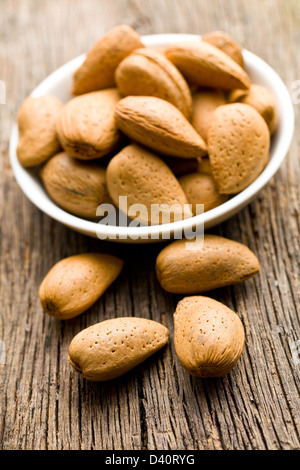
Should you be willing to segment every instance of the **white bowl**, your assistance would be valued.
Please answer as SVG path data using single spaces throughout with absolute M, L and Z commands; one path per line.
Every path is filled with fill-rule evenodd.
M 278 74 L 263 60 L 251 52 L 244 50 L 245 67 L 253 82 L 263 85 L 269 89 L 276 99 L 279 117 L 279 127 L 272 139 L 271 153 L 269 162 L 262 174 L 246 189 L 218 207 L 203 214 L 178 222 L 156 226 L 131 227 L 123 226 L 108 226 L 89 221 L 70 214 L 59 207 L 50 199 L 41 182 L 35 169 L 26 169 L 21 166 L 17 158 L 16 149 L 18 138 L 18 131 L 16 123 L 13 127 L 10 140 L 10 161 L 14 174 L 19 185 L 27 197 L 41 210 L 52 218 L 81 233 L 94 237 L 99 237 L 122 242 L 137 243 L 151 242 L 175 236 L 183 231 L 187 234 L 197 227 L 204 225 L 206 230 L 224 221 L 235 214 L 248 204 L 270 180 L 278 170 L 288 152 L 294 132 L 294 110 L 288 90 Z M 70 91 L 73 73 L 83 62 L 85 55 L 81 55 L 65 64 L 50 75 L 32 92 L 31 96 L 38 96 L 46 94 L 53 94 L 65 103 L 71 98 Z M 187 40 L 198 41 L 201 36 L 180 34 L 161 34 L 142 37 L 145 46 L 167 46 L 177 42 Z

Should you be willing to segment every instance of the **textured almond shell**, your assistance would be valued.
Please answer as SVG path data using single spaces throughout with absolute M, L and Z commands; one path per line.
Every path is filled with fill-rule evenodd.
M 96 218 L 97 207 L 101 204 L 112 203 L 108 193 L 106 185 L 106 168 L 98 163 L 82 161 L 76 159 L 63 152 L 58 154 L 46 162 L 40 171 L 40 175 L 44 185 L 48 193 L 55 202 L 61 207 L 71 213 L 86 218 Z
M 226 54 L 214 46 L 204 41 L 186 42 L 178 43 L 169 47 L 165 52 L 167 56 L 181 72 L 186 79 L 193 84 L 200 86 L 228 90 L 236 88 L 247 89 L 250 87 L 250 79 L 244 70 L 233 60 Z
M 192 97 L 188 86 L 184 78 L 178 70 L 163 54 L 148 48 L 144 48 L 136 50 L 123 60 L 119 65 L 115 74 L 115 78 L 118 88 L 122 95 L 126 96 L 131 95 L 150 96 L 154 96 L 168 101 L 176 107 L 189 119 L 192 111 Z
M 37 97 L 29 97 L 24 101 L 19 110 L 18 117 L 19 139 L 17 150 L 17 155 L 20 162 L 24 167 L 29 167 L 40 164 L 44 162 L 59 151 L 61 147 L 56 132 L 56 123 L 59 113 L 62 108 L 62 103 L 54 96 L 48 95 Z
M 206 297 L 196 296 L 185 298 L 178 303 L 174 316 L 174 334 L 175 350 L 179 360 L 182 365 L 187 371 L 191 375 L 204 378 L 209 377 L 220 377 L 229 373 L 236 364 L 242 353 L 245 341 L 245 332 L 241 321 L 235 312 L 216 300 Z
M 125 25 L 121 25 L 112 29 L 95 44 L 88 53 L 84 62 L 74 74 L 73 82 L 72 93 L 77 95 L 106 88 L 110 88 L 115 86 L 114 73 L 119 63 L 131 52 L 135 49 L 143 47 L 139 34 L 133 30 L 130 26 Z
M 163 155 L 186 158 L 195 158 L 200 157 L 206 154 L 206 144 L 180 111 L 170 103 L 157 97 L 128 96 L 117 103 L 115 116 L 118 127 L 129 137 L 137 142 L 150 148 L 158 152 Z
M 238 102 L 249 105 L 256 109 L 266 122 L 268 126 L 271 135 L 275 132 L 278 126 L 278 117 L 276 101 L 270 91 L 261 85 L 253 84 L 248 91 L 242 90 L 234 90 L 230 93 L 229 98 L 230 103 Z
M 183 239 L 173 242 L 163 249 L 158 256 L 156 263 L 156 271 L 158 280 L 163 289 L 171 293 L 186 294 L 195 294 L 204 292 L 225 286 L 242 282 L 257 274 L 260 268 L 259 263 L 255 255 L 243 244 L 221 237 L 214 235 L 204 235 L 204 246 L 197 246 L 197 241 L 192 240 L 188 241 Z
M 163 223 L 163 219 L 158 211 L 151 212 L 151 204 L 161 205 L 166 203 L 167 207 L 162 207 L 162 212 L 169 222 L 174 220 L 179 220 L 183 219 L 184 205 L 189 203 L 177 179 L 167 165 L 159 158 L 154 154 L 143 148 L 136 145 L 130 145 L 121 150 L 110 162 L 107 168 L 107 187 L 110 195 L 115 204 L 119 206 L 121 210 L 126 211 L 125 207 L 120 206 L 119 201 L 119 196 L 127 196 L 127 209 L 134 204 L 141 204 L 145 205 L 147 209 L 147 214 L 141 213 L 137 219 L 146 224 L 158 224 Z M 176 204 L 174 214 L 170 213 L 169 207 Z M 186 209 L 186 217 L 191 217 L 192 213 Z M 127 212 L 128 216 L 132 215 Z
M 205 90 L 197 92 L 193 96 L 193 113 L 192 117 L 191 122 L 193 126 L 205 141 L 207 141 L 208 132 L 210 124 L 212 120 L 215 111 L 219 106 L 227 104 L 224 93 L 216 90 Z
M 204 213 L 222 204 L 227 201 L 228 197 L 219 193 L 216 183 L 212 175 L 205 173 L 201 173 L 195 172 L 180 177 L 179 182 L 187 198 L 189 204 L 192 204 L 192 211 L 194 216 L 197 215 L 197 204 L 204 204 Z
M 244 66 L 244 62 L 243 58 L 242 49 L 240 45 L 228 34 L 222 31 L 214 31 L 201 36 L 202 40 L 211 44 L 221 50 L 229 56 L 242 67 Z
M 209 129 L 208 138 L 208 147 L 211 166 L 213 174 L 221 194 L 235 194 L 241 191 L 250 185 L 259 175 L 263 169 L 269 156 L 270 144 L 270 135 L 269 130 L 264 120 L 258 112 L 253 108 L 247 105 L 238 103 L 218 107 L 215 113 Z
M 48 273 L 41 284 L 39 291 L 40 300 L 45 312 L 60 319 L 69 319 L 77 316 L 85 311 L 95 303 L 98 299 L 119 275 L 123 266 L 123 261 L 112 255 L 96 253 L 86 253 L 66 258 L 58 262 Z
M 116 105 L 121 97 L 117 89 L 112 89 L 104 90 L 90 93 L 73 98 L 64 106 L 59 115 L 57 123 L 57 132 L 62 146 L 67 153 L 76 158 L 86 160 L 99 158 L 106 155 L 115 149 L 120 142 L 121 135 L 116 125 L 114 114 Z
M 126 317 L 107 320 L 92 326 L 80 332 L 72 341 L 69 348 L 69 361 L 75 371 L 87 379 L 94 381 L 107 381 L 118 377 L 124 374 L 141 363 L 168 343 L 169 332 L 168 329 L 158 322 L 142 318 Z

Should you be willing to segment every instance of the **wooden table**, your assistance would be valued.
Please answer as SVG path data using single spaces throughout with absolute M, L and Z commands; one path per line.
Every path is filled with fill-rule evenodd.
M 1 153 L 0 190 L 1 237 L 0 258 L 0 338 L 6 346 L 6 361 L 2 356 L 0 391 L 1 404 L 0 447 L 8 449 L 299 449 L 299 360 L 296 341 L 300 341 L 299 310 L 299 127 L 287 159 L 277 175 L 249 207 L 211 232 L 246 243 L 259 257 L 262 267 L 261 274 L 243 284 L 210 293 L 239 313 L 245 327 L 247 344 L 241 360 L 229 376 L 216 380 L 201 380 L 190 377 L 181 367 L 175 355 L 173 344 L 122 378 L 106 384 L 89 383 L 75 374 L 67 362 L 67 350 L 73 336 L 88 325 L 116 316 L 139 316 L 160 321 L 173 330 L 172 315 L 179 297 L 169 295 L 161 290 L 155 277 L 154 262 L 161 245 L 129 246 L 105 243 L 79 235 L 42 214 L 23 196 L 15 181 L 8 160 L 8 142 L 11 126 L 22 101 L 41 80 L 63 63 L 85 51 L 108 29 L 120 23 L 129 23 L 142 34 L 176 32 L 202 33 L 215 29 L 225 29 L 246 47 L 262 57 L 279 72 L 292 92 L 292 82 L 300 77 L 300 8 L 297 0 L 73 0 L 2 0 L 0 22 L 0 77 L 7 85 L 6 105 L 1 104 L 0 149 Z M 81 317 L 68 322 L 60 322 L 43 314 L 38 297 L 38 287 L 43 277 L 54 263 L 66 256 L 92 250 L 102 250 L 122 256 L 127 263 L 122 275 L 97 304 Z M 294 108 L 299 118 L 299 105 Z

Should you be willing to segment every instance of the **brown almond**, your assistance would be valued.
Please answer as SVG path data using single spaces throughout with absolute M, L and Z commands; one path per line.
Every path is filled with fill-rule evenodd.
M 197 240 L 179 240 L 170 244 L 161 251 L 156 262 L 156 271 L 158 280 L 163 289 L 171 293 L 186 294 L 195 294 L 226 286 L 242 282 L 257 274 L 260 268 L 259 263 L 255 255 L 243 244 L 221 237 L 213 235 L 205 235 L 203 247 Z
M 123 267 L 123 261 L 112 255 L 96 253 L 85 253 L 79 255 L 71 256 L 60 261 L 49 271 L 41 284 L 39 291 L 39 295 L 42 306 L 46 313 L 59 319 L 64 320 L 73 318 L 84 312 L 93 305 L 119 275 Z
M 47 161 L 40 171 L 40 175 L 47 192 L 58 205 L 69 212 L 78 216 L 88 218 L 96 218 L 97 207 L 101 204 L 112 203 L 108 193 L 106 185 L 106 168 L 97 162 L 93 162 L 81 161 L 70 156 L 63 151 Z
M 229 102 L 232 103 L 238 102 L 249 105 L 256 109 L 266 122 L 268 126 L 271 135 L 275 132 L 278 126 L 278 118 L 277 107 L 276 102 L 273 96 L 268 89 L 261 85 L 253 84 L 248 91 L 242 90 L 234 90 L 230 93 L 229 98 Z
M 215 31 L 202 35 L 202 40 L 211 44 L 221 50 L 229 56 L 242 67 L 244 66 L 244 61 L 242 51 L 242 47 L 228 34 L 222 31 Z
M 247 89 L 250 87 L 250 79 L 244 70 L 233 60 L 226 54 L 214 46 L 204 41 L 193 41 L 187 42 L 177 43 L 169 47 L 165 53 L 169 60 L 174 63 L 188 81 L 193 84 L 204 87 L 217 88 L 228 90 L 236 88 Z
M 121 376 L 140 364 L 167 344 L 169 336 L 169 330 L 161 324 L 157 322 L 143 318 L 127 317 L 106 320 L 91 326 L 82 331 L 75 336 L 72 341 L 69 348 L 69 361 L 75 371 L 88 380 L 97 381 L 106 381 L 114 379 Z
M 216 90 L 203 90 L 198 92 L 193 95 L 193 113 L 192 117 L 191 122 L 193 126 L 205 141 L 207 141 L 209 127 L 215 111 L 218 107 L 227 103 L 223 92 Z
M 200 157 L 206 154 L 206 144 L 196 131 L 179 110 L 175 106 L 168 102 L 156 97 L 128 96 L 117 103 L 115 115 L 118 127 L 130 138 L 143 145 L 163 155 L 185 158 L 195 158 Z
M 121 97 L 117 89 L 112 89 L 104 90 L 85 94 L 72 99 L 64 106 L 59 115 L 57 122 L 57 132 L 62 146 L 67 153 L 73 157 L 84 160 L 89 160 L 103 157 L 114 150 L 119 144 L 121 139 L 121 135 L 116 125 L 114 113 L 116 105 Z
M 19 110 L 18 117 L 19 139 L 17 149 L 17 155 L 20 162 L 24 167 L 29 167 L 40 164 L 44 162 L 59 151 L 61 147 L 56 132 L 56 122 L 60 111 L 62 107 L 62 103 L 54 96 L 50 95 L 35 97 L 29 97 L 24 101 Z
M 225 194 L 235 194 L 241 191 L 250 185 L 259 175 L 263 169 L 269 154 L 270 146 L 270 135 L 269 130 L 264 120 L 258 112 L 253 108 L 247 105 L 238 103 L 218 107 L 215 113 L 209 129 L 208 138 L 208 144 L 209 154 L 212 171 L 220 193 Z
M 187 198 L 189 204 L 192 204 L 192 211 L 194 216 L 203 212 L 198 210 L 197 209 L 197 205 L 204 205 L 204 213 L 222 204 L 228 200 L 228 196 L 220 194 L 217 187 L 216 183 L 212 175 L 205 173 L 201 173 L 195 172 L 180 177 L 178 180 Z
M 129 145 L 120 151 L 110 162 L 107 168 L 107 187 L 110 195 L 114 203 L 124 212 L 130 217 L 135 218 L 145 224 L 151 224 L 153 225 L 171 222 L 192 216 L 190 209 L 183 206 L 188 204 L 186 197 L 178 181 L 168 166 L 159 157 L 145 149 L 136 145 Z M 133 205 L 139 205 L 143 204 L 143 211 L 140 207 L 135 206 L 139 217 L 136 217 L 136 212 L 132 213 Z M 123 203 L 119 196 L 126 196 L 127 200 Z
M 121 25 L 114 28 L 107 33 L 94 45 L 88 53 L 84 62 L 74 74 L 72 93 L 77 95 L 106 88 L 110 88 L 115 86 L 114 74 L 117 67 L 122 60 L 131 52 L 135 49 L 144 47 L 139 34 L 133 30 L 130 26 L 125 25 Z
M 154 96 L 170 102 L 176 107 L 189 119 L 191 115 L 192 107 L 192 97 L 188 86 L 184 78 L 175 66 L 163 54 L 148 48 L 136 49 L 119 64 L 115 74 L 115 78 L 118 88 L 122 95 L 127 96 L 131 95 L 140 96 Z
M 205 378 L 210 377 L 220 377 L 229 373 L 236 364 L 242 354 L 245 342 L 245 333 L 242 323 L 237 314 L 223 304 L 213 299 L 199 296 L 185 298 L 178 303 L 174 316 L 174 334 L 175 350 L 178 358 L 181 364 L 187 372 L 193 376 Z

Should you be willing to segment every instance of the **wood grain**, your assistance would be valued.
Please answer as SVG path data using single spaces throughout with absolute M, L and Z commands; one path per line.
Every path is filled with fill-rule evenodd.
M 85 51 L 109 28 L 120 23 L 129 23 L 143 34 L 170 32 L 201 33 L 216 29 L 226 30 L 246 47 L 261 56 L 277 70 L 290 88 L 293 81 L 300 78 L 300 58 L 298 50 L 300 38 L 300 12 L 298 0 L 150 0 L 59 0 L 2 0 L 0 22 L 0 79 L 7 83 L 7 105 L 0 105 L 0 212 L 1 222 L 0 245 L 0 338 L 6 346 L 6 359 L 1 366 L 1 388 L 0 449 L 299 449 L 299 367 L 291 349 L 293 342 L 300 340 L 299 309 L 299 225 L 299 183 L 300 179 L 299 148 L 299 125 L 288 158 L 276 176 L 249 207 L 212 232 L 246 243 L 258 256 L 263 266 L 260 275 L 242 285 L 215 291 L 210 294 L 239 313 L 246 328 L 247 345 L 241 360 L 231 374 L 220 380 L 199 380 L 191 377 L 183 370 L 175 356 L 173 344 L 122 378 L 106 384 L 89 383 L 72 372 L 67 360 L 67 350 L 72 337 L 83 328 L 104 319 L 116 316 L 136 315 L 161 321 L 173 331 L 172 316 L 179 296 L 171 296 L 161 290 L 155 278 L 154 261 L 161 246 L 128 246 L 105 243 L 76 234 L 39 212 L 22 194 L 13 177 L 8 158 L 8 141 L 11 127 L 20 103 L 41 80 L 63 63 Z M 54 263 L 66 256 L 90 250 L 103 250 L 123 257 L 127 263 L 124 272 L 98 303 L 85 314 L 68 322 L 60 322 L 43 314 L 38 298 L 38 287 L 43 277 Z M 299 120 L 299 105 L 294 109 Z

